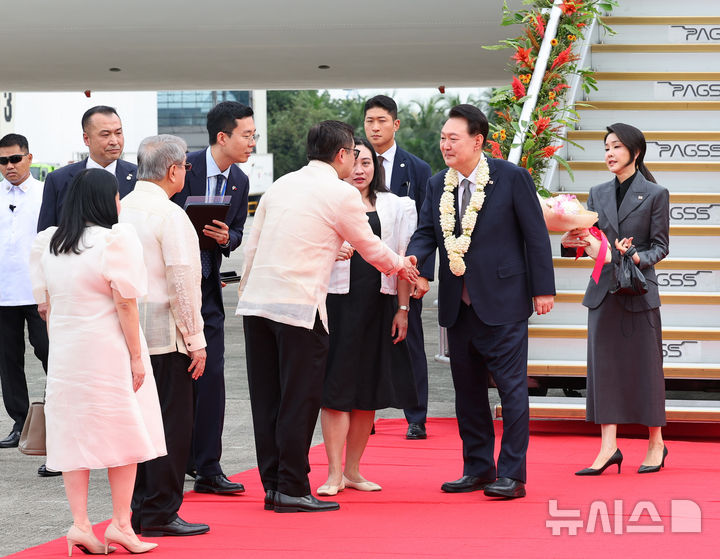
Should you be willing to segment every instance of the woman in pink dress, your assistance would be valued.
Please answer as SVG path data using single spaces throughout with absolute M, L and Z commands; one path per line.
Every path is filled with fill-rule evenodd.
M 160 407 L 146 344 L 139 326 L 136 298 L 145 295 L 147 280 L 140 242 L 131 226 L 117 223 L 120 206 L 115 176 L 105 170 L 89 169 L 78 174 L 68 189 L 59 226 L 49 228 L 37 235 L 31 255 L 31 275 L 36 301 L 48 304 L 47 317 L 50 343 L 45 411 L 46 415 L 47 467 L 61 472 L 74 522 L 67 535 L 68 553 L 76 546 L 86 553 L 97 554 L 110 552 L 109 543 L 118 543 L 135 554 L 152 550 L 157 544 L 141 542 L 130 527 L 130 504 L 135 480 L 136 464 L 166 454 Z M 113 517 L 105 533 L 105 546 L 95 537 L 87 512 L 89 470 L 107 468 L 112 495 Z

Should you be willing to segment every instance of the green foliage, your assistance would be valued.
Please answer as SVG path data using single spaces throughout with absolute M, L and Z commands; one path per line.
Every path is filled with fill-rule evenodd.
M 268 149 L 274 156 L 273 172 L 275 178 L 300 168 L 306 164 L 306 137 L 311 126 L 323 120 L 334 119 L 346 122 L 352 126 L 358 136 L 365 137 L 363 122 L 365 98 L 358 96 L 334 100 L 327 91 L 303 90 L 299 91 L 267 91 L 268 126 Z M 439 148 L 440 131 L 447 117 L 447 113 L 452 106 L 460 103 L 459 97 L 438 94 L 422 102 L 416 101 L 398 105 L 398 116 L 401 122 L 396 138 L 398 145 L 429 163 L 434 173 L 445 167 Z M 467 100 L 488 113 L 489 89 L 487 92 Z

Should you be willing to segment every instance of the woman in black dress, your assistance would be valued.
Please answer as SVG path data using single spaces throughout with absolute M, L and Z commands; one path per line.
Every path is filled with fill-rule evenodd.
M 601 449 L 591 466 L 579 471 L 575 475 L 599 475 L 610 465 L 617 464 L 619 473 L 623 456 L 617 446 L 617 424 L 636 423 L 649 426 L 649 446 L 638 473 L 658 472 L 664 464 L 667 451 L 662 438 L 661 427 L 665 425 L 665 387 L 662 360 L 662 337 L 659 294 L 654 265 L 667 256 L 669 248 L 669 192 L 658 184 L 643 162 L 646 150 L 645 138 L 641 131 L 627 124 L 618 123 L 608 127 L 605 139 L 605 163 L 616 179 L 591 188 L 588 200 L 588 209 L 598 212 L 598 226 L 608 238 L 613 263 L 604 264 L 598 284 L 590 280 L 583 302 L 588 308 L 588 342 L 586 419 L 601 425 Z M 614 266 L 627 251 L 646 279 L 649 291 L 643 295 L 614 295 Z M 588 230 L 575 229 L 565 234 L 561 243 L 566 247 L 581 247 L 589 244 L 583 239 Z
M 410 284 L 395 277 L 385 277 L 346 244 L 342 250 L 332 272 L 327 303 L 330 343 L 322 403 L 321 422 L 328 460 L 328 479 L 318 490 L 318 495 L 331 496 L 347 487 L 363 491 L 379 491 L 381 486 L 364 478 L 359 472 L 359 462 L 367 443 L 373 423 L 375 410 L 390 407 L 402 409 L 416 405 L 417 399 L 408 350 L 404 341 L 407 332 Z M 398 197 L 385 189 L 382 170 L 372 147 L 367 140 L 356 138 L 355 143 L 359 152 L 353 172 L 346 180 L 358 189 L 366 206 L 369 222 L 374 232 L 394 251 L 403 254 L 416 225 L 416 210 L 412 199 Z M 346 447 L 344 470 L 342 461 L 343 447 Z

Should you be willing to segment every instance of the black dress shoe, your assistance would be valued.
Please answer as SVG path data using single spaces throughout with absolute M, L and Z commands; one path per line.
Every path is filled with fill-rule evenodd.
M 286 495 L 276 491 L 274 502 L 274 511 L 279 513 L 300 512 L 315 512 L 334 511 L 340 508 L 339 503 L 330 501 L 320 501 L 311 494 L 301 497 L 294 497 Z
M 448 493 L 460 493 L 471 492 L 483 489 L 494 480 L 490 480 L 475 476 L 466 475 L 457 480 L 443 483 L 441 487 L 441 490 Z
M 152 526 L 142 526 L 141 535 L 145 537 L 180 536 L 190 536 L 203 534 L 209 532 L 209 525 L 200 523 L 190 523 L 185 521 L 178 516 L 171 522 L 164 525 Z
M 406 439 L 412 440 L 425 439 L 427 438 L 427 434 L 426 429 L 424 424 L 414 423 L 410 423 L 407 430 Z
M 664 447 L 662 459 L 661 464 L 656 466 L 641 465 L 638 470 L 638 473 L 642 474 L 649 473 L 654 473 L 659 472 L 662 467 L 664 467 L 664 463 L 666 458 L 668 454 L 668 450 L 667 447 Z
M 223 474 L 218 474 L 220 475 L 205 477 L 206 476 L 197 475 L 194 485 L 194 491 L 200 493 L 225 494 L 235 494 L 242 493 L 246 490 L 243 485 L 239 483 L 232 482 Z
M 21 432 L 13 430 L 9 434 L 6 438 L 0 440 L 0 448 L 9 448 L 18 447 Z
M 62 475 L 62 472 L 53 470 L 47 468 L 45 464 L 44 464 L 39 467 L 37 472 L 40 477 L 54 477 Z
M 267 490 L 265 495 L 264 502 L 264 510 L 274 510 L 274 503 L 276 491 L 274 490 Z
M 617 463 L 618 469 L 618 475 L 621 471 L 621 465 L 623 460 L 623 456 L 620 450 L 617 448 L 613 455 L 606 461 L 604 465 L 599 468 L 595 469 L 591 468 L 585 468 L 574 473 L 579 476 L 596 476 L 601 474 L 610 466 Z
M 498 478 L 496 481 L 486 486 L 484 490 L 484 494 L 489 497 L 499 497 L 509 499 L 520 498 L 526 496 L 525 484 L 523 482 L 509 478 Z

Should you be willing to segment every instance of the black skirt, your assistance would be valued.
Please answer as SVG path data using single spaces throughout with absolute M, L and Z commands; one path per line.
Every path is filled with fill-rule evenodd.
M 402 409 L 417 406 L 417 397 L 408 349 L 405 341 L 393 345 L 391 333 L 392 323 L 396 309 L 396 296 L 380 293 L 381 273 L 366 262 L 357 252 L 351 257 L 350 270 L 350 288 L 348 294 L 330 294 L 326 297 L 330 335 L 330 344 L 322 403 L 323 407 L 344 411 L 381 409 L 391 407 Z M 380 237 L 380 223 L 376 212 L 368 212 L 369 221 L 374 233 Z
M 634 423 L 649 426 L 664 426 L 666 422 L 665 405 L 665 384 L 662 359 L 662 328 L 659 308 L 636 312 L 627 311 L 621 301 L 622 296 L 607 294 L 602 303 L 588 313 L 588 364 L 586 419 L 599 424 L 621 424 Z

